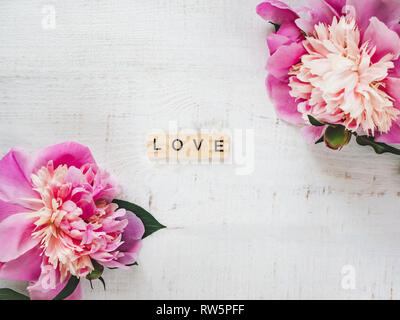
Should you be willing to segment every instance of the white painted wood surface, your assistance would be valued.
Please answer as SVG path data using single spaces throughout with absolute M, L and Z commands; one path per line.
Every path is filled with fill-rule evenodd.
M 277 120 L 264 88 L 266 51 L 265 37 L 270 27 L 255 14 L 256 0 L 77 0 L 73 1 L 1 0 L 0 5 L 0 150 L 2 155 L 15 145 L 33 150 L 65 140 L 74 140 L 90 146 L 98 162 L 118 176 L 124 189 L 124 197 L 145 207 L 170 228 L 145 239 L 138 266 L 129 271 L 106 271 L 108 290 L 104 292 L 98 282 L 93 292 L 85 282 L 84 293 L 86 299 L 318 299 L 383 299 L 400 298 L 400 214 L 399 210 L 400 158 L 391 155 L 377 156 L 370 150 L 353 145 L 340 152 L 332 152 L 321 146 L 308 146 L 299 135 L 299 129 Z M 153 128 L 168 129 L 168 121 L 177 121 L 180 127 L 203 128 L 254 129 L 256 138 L 255 169 L 250 176 L 235 175 L 235 166 L 179 165 L 155 165 L 146 160 L 145 135 Z M 341 272 L 345 265 L 353 266 L 355 273 L 355 290 L 346 290 Z M 45 18 L 49 6 L 56 11 L 56 25 L 53 30 Z M 27 284 L 0 280 L 0 285 L 21 289 Z

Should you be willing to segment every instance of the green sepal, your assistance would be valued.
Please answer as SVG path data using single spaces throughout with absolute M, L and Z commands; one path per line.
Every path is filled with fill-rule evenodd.
M 319 126 L 323 126 L 326 125 L 326 124 L 319 121 L 310 115 L 308 115 L 308 118 L 311 125 L 319 127 Z

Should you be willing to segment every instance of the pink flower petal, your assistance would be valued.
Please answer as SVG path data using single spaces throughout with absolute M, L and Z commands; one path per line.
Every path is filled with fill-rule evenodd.
M 390 95 L 395 101 L 395 107 L 400 110 L 400 78 L 392 77 L 387 77 L 384 81 L 385 85 L 385 89 L 386 93 Z
M 262 18 L 266 20 L 280 25 L 281 24 L 288 21 L 293 21 L 299 17 L 289 6 L 284 3 L 280 1 L 274 0 L 270 0 L 259 4 L 256 9 L 257 14 L 261 16 Z
M 88 147 L 82 145 L 74 142 L 65 142 L 60 144 L 59 144 L 48 147 L 38 152 L 32 165 L 30 169 L 30 173 L 35 172 L 42 167 L 47 165 L 50 160 L 52 160 L 56 169 L 60 165 L 68 165 L 69 167 L 73 166 L 80 169 L 83 165 L 90 164 L 95 164 L 95 161 Z
M 267 90 L 269 94 L 270 98 L 274 104 L 276 111 L 277 115 L 282 119 L 291 123 L 296 124 L 304 123 L 301 112 L 298 112 L 297 107 L 298 103 L 296 102 L 294 98 L 289 95 L 289 90 L 288 81 L 282 81 L 278 79 L 271 75 L 269 75 L 266 81 Z
M 125 228 L 123 233 L 122 240 L 124 242 L 119 248 L 120 251 L 129 251 L 130 247 L 136 243 L 136 241 L 142 239 L 145 229 L 143 224 L 141 220 L 133 213 L 129 211 L 126 211 L 126 215 L 118 219 L 124 220 L 126 219 L 128 220 L 128 224 Z
M 325 0 L 325 2 L 329 5 L 340 15 L 344 12 L 342 12 L 344 6 L 346 5 L 347 1 L 348 0 Z
M 385 81 L 385 90 L 391 97 L 395 99 L 395 107 L 400 110 L 400 78 L 388 77 Z M 374 139 L 378 142 L 389 143 L 400 143 L 400 119 L 398 119 L 392 126 L 389 132 L 378 136 Z
M 369 21 L 371 17 L 376 17 L 386 25 L 390 28 L 398 24 L 400 15 L 400 6 L 398 0 L 347 0 L 346 9 L 348 14 L 352 16 L 356 19 L 361 31 L 363 31 L 368 27 Z
M 141 240 L 145 231 L 144 226 L 142 222 L 133 212 L 127 211 L 125 216 L 124 216 L 119 219 L 128 219 L 128 224 L 125 228 L 124 232 L 122 236 L 122 240 L 124 243 L 120 246 L 118 250 L 125 254 L 124 257 L 122 257 L 117 261 L 125 265 L 134 263 L 136 261 L 138 253 L 140 249 L 141 245 Z
M 372 46 L 376 46 L 376 52 L 373 57 L 373 62 L 377 62 L 383 57 L 388 54 L 394 54 L 394 59 L 392 60 L 397 60 L 400 56 L 400 38 L 397 33 L 389 29 L 383 22 L 379 21 L 375 16 L 370 19 L 370 23 L 364 34 L 363 42 L 369 41 Z
M 16 259 L 2 264 L 0 262 L 0 278 L 2 279 L 20 281 L 35 281 L 39 278 L 41 270 L 40 265 L 41 267 L 42 258 L 41 256 L 42 250 L 39 246 L 35 246 L 35 247 L 25 253 Z
M 69 281 L 68 277 L 63 283 L 59 284 L 53 289 L 45 289 L 42 285 L 41 279 L 30 285 L 28 289 L 31 300 L 52 300 L 59 294 Z M 81 283 L 79 283 L 75 290 L 66 300 L 82 300 L 82 292 Z
M 30 177 L 26 174 L 26 168 L 30 165 L 28 156 L 22 151 L 17 149 L 13 149 L 0 160 L 0 200 L 7 202 L 18 204 L 29 209 L 29 204 L 21 199 L 33 198 L 38 199 L 38 194 L 32 190 L 32 186 L 30 181 Z
M 375 141 L 389 144 L 394 143 L 400 143 L 400 123 L 399 121 L 395 123 L 394 122 L 389 132 L 381 135 L 375 138 Z
M 310 143 L 314 143 L 318 141 L 321 138 L 326 127 L 324 126 L 316 127 L 318 126 L 306 126 L 302 128 L 301 132 L 304 138 Z
M 276 78 L 281 79 L 286 79 L 290 76 L 288 74 L 291 67 L 296 64 L 300 61 L 302 55 L 306 53 L 306 51 L 302 43 L 292 43 L 292 44 L 285 46 L 280 47 L 268 60 L 267 64 L 267 68 L 268 72 Z
M 23 207 L 17 204 L 15 204 L 3 201 L 4 200 L 0 200 L 0 222 L 2 221 L 11 215 L 19 213 L 22 213 L 30 211 L 30 210 Z
M 32 233 L 35 227 L 34 223 L 37 218 L 31 218 L 25 213 L 20 213 L 9 216 L 0 223 L 0 245 L 0 262 L 7 262 L 16 259 L 37 245 L 41 240 L 32 238 Z
M 301 17 L 295 21 L 296 24 L 300 29 L 309 34 L 313 32 L 314 26 L 319 23 L 331 24 L 334 16 L 340 17 L 341 13 L 336 11 L 334 7 L 340 8 L 340 4 L 334 2 L 335 6 L 333 6 L 329 3 L 333 1 L 317 0 L 308 0 L 306 8 L 300 8 Z
M 298 42 L 302 37 L 301 33 L 297 26 L 293 23 L 283 23 L 278 32 L 269 34 L 267 37 L 267 42 L 269 49 L 271 55 L 275 53 L 281 46 L 288 45 L 294 42 Z

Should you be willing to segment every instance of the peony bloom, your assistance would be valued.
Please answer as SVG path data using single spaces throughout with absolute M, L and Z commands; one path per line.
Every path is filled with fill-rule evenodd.
M 28 289 L 31 299 L 53 299 L 64 287 L 72 275 L 79 278 L 88 276 L 95 268 L 94 263 L 107 267 L 126 269 L 128 265 L 136 261 L 144 230 L 143 222 L 135 215 L 111 202 L 119 194 L 119 188 L 115 180 L 107 173 L 98 167 L 88 148 L 73 142 L 68 142 L 46 148 L 32 157 L 20 149 L 12 149 L 0 162 L 0 278 L 30 282 Z M 69 298 L 76 299 L 81 297 L 80 285 Z
M 308 139 L 314 142 L 321 138 L 327 126 L 311 126 L 310 117 L 323 124 L 340 125 L 353 134 L 371 137 L 377 142 L 390 143 L 400 143 L 400 0 L 307 0 L 308 6 L 293 10 L 285 4 L 276 0 L 269 0 L 258 5 L 257 12 L 261 17 L 275 25 L 277 31 L 267 36 L 267 42 L 271 56 L 267 64 L 268 76 L 266 84 L 269 95 L 275 106 L 279 117 L 291 123 L 305 125 L 303 132 Z

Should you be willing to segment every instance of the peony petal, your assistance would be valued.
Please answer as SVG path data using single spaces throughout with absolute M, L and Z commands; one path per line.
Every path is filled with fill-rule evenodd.
M 286 45 L 290 44 L 292 41 L 285 36 L 280 35 L 276 33 L 272 33 L 267 36 L 267 44 L 271 55 L 275 53 L 277 49 L 278 49 L 283 46 Z
M 0 278 L 2 279 L 20 281 L 35 281 L 39 278 L 41 270 L 40 266 L 42 261 L 41 252 L 42 254 L 42 250 L 38 245 L 33 248 L 22 255 L 18 258 L 2 264 L 0 264 Z
M 302 128 L 301 132 L 304 138 L 310 143 L 316 143 L 321 137 L 326 127 L 324 126 L 318 126 L 320 127 L 314 126 L 306 126 Z
M 42 167 L 47 165 L 49 161 L 53 161 L 55 168 L 61 165 L 67 165 L 68 167 L 75 166 L 76 168 L 80 168 L 86 164 L 95 164 L 95 161 L 88 147 L 82 145 L 74 142 L 66 142 L 59 144 L 48 147 L 38 152 L 32 165 L 29 173 L 35 172 Z
M 136 262 L 138 258 L 138 253 L 140 249 L 141 245 L 141 241 L 137 239 L 136 244 L 136 245 L 131 247 L 132 252 L 124 252 L 124 256 L 118 259 L 118 262 L 125 266 L 130 265 Z
M 394 122 L 389 132 L 380 135 L 375 138 L 375 141 L 385 143 L 391 144 L 392 143 L 400 143 L 400 123 L 399 121 L 395 123 Z
M 7 262 L 16 259 L 34 247 L 39 243 L 40 239 L 35 239 L 32 237 L 32 233 L 35 227 L 34 223 L 37 218 L 32 218 L 26 213 L 20 213 L 9 216 L 0 223 L 0 244 L 8 244 L 0 246 L 0 262 Z
M 385 90 L 395 101 L 395 107 L 400 110 L 400 78 L 388 77 L 385 81 Z M 385 133 L 386 134 L 381 134 L 374 139 L 378 142 L 389 143 L 400 143 L 400 118 L 392 126 L 389 132 Z
M 291 67 L 301 61 L 301 56 L 305 54 L 306 51 L 302 43 L 292 43 L 292 44 L 285 46 L 280 47 L 268 60 L 267 64 L 267 68 L 268 72 L 276 78 L 281 79 L 287 79 L 289 76 L 289 72 Z
M 308 8 L 310 8 L 311 19 L 309 21 L 314 25 L 315 25 L 322 22 L 322 23 L 331 24 L 333 20 L 333 16 L 334 17 L 340 18 L 341 14 L 341 12 L 337 12 L 329 3 L 329 1 L 321 0 L 308 0 L 307 3 Z
M 142 221 L 133 213 L 129 211 L 126 211 L 126 215 L 122 217 L 118 218 L 118 219 L 122 220 L 126 219 L 128 220 L 128 224 L 125 228 L 122 237 L 122 241 L 124 242 L 119 248 L 120 251 L 130 251 L 131 246 L 135 244 L 137 240 L 141 240 L 145 231 L 145 229 Z
M 280 25 L 284 22 L 293 21 L 299 17 L 289 6 L 284 3 L 280 1 L 274 0 L 270 0 L 259 4 L 256 9 L 257 14 L 261 16 L 262 18 L 266 20 Z
M 24 201 L 22 199 L 38 198 L 38 194 L 32 190 L 32 186 L 30 180 L 29 175 L 26 175 L 26 168 L 30 166 L 29 157 L 21 150 L 17 149 L 13 149 L 0 160 L 0 200 L 7 202 L 18 204 L 29 209 L 30 206 Z
M 389 71 L 389 75 L 392 76 L 399 78 L 400 78 L 400 59 L 399 59 L 394 62 L 394 68 Z
M 276 33 L 272 33 L 267 36 L 267 42 L 269 49 L 271 55 L 275 53 L 278 48 L 285 45 L 289 45 L 294 42 L 297 42 L 303 38 L 301 33 L 297 26 L 293 23 L 284 23 Z
M 300 29 L 309 34 L 313 33 L 314 26 L 320 23 L 331 24 L 335 16 L 339 18 L 341 15 L 341 13 L 334 9 L 336 8 L 340 8 L 340 4 L 335 2 L 335 7 L 330 4 L 334 1 L 316 0 L 307 0 L 307 8 L 303 8 L 299 9 L 299 13 L 301 17 L 295 21 L 296 24 Z
M 30 285 L 28 289 L 31 300 L 52 300 L 59 294 L 69 281 L 68 277 L 63 283 L 59 284 L 53 289 L 46 289 L 42 286 L 41 279 Z M 64 300 L 82 300 L 82 292 L 81 283 L 79 283 L 74 292 L 67 298 Z
M 19 213 L 23 213 L 31 211 L 30 210 L 23 207 L 23 206 L 17 204 L 9 203 L 11 202 L 6 202 L 2 200 L 0 200 L 0 222 L 2 221 L 11 215 Z
M 121 191 L 117 179 L 104 170 L 100 170 L 95 177 L 93 185 L 94 191 L 93 198 L 95 201 L 100 200 L 105 200 L 108 202 L 110 202 L 116 198 Z
M 290 87 L 288 86 L 288 82 L 282 81 L 278 79 L 271 75 L 269 75 L 266 81 L 267 90 L 269 94 L 270 98 L 274 104 L 278 117 L 282 119 L 291 123 L 296 124 L 304 123 L 301 112 L 298 112 L 297 107 L 298 103 L 296 102 L 294 98 L 289 95 Z
M 343 13 L 343 7 L 346 5 L 347 1 L 348 0 L 325 0 L 325 2 L 329 5 L 340 15 Z
M 128 225 L 126 226 L 122 236 L 122 240 L 124 243 L 120 246 L 118 250 L 125 254 L 125 255 L 117 260 L 124 265 L 131 264 L 135 262 L 139 251 L 141 246 L 141 240 L 145 231 L 144 226 L 142 222 L 133 212 L 127 211 L 125 216 L 118 219 L 128 219 Z
M 117 268 L 125 270 L 129 270 L 130 269 L 127 265 L 115 260 L 111 260 L 109 261 L 96 261 L 99 263 L 104 266 L 108 268 Z M 127 264 L 129 264 L 128 262 Z
M 372 16 L 377 18 L 390 28 L 398 24 L 400 15 L 400 6 L 398 0 L 347 0 L 347 3 L 345 7 L 346 13 L 354 17 L 356 20 L 362 32 L 368 27 L 369 21 Z
M 387 27 L 384 23 L 380 21 L 375 17 L 370 19 L 370 23 L 364 34 L 363 42 L 369 41 L 372 46 L 376 46 L 376 52 L 373 57 L 373 62 L 377 62 L 383 57 L 388 54 L 394 54 L 394 59 L 392 60 L 397 60 L 400 56 L 400 38 L 397 33 Z
M 390 95 L 395 101 L 394 101 L 396 108 L 400 110 L 400 78 L 391 77 L 387 77 L 384 81 L 385 85 L 385 89 L 386 93 Z

